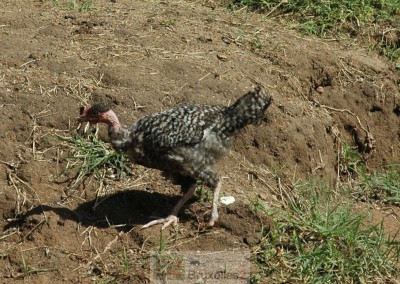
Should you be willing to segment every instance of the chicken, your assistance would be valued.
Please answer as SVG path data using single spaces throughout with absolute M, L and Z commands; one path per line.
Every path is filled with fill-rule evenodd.
M 99 103 L 90 104 L 81 109 L 80 122 L 88 122 L 92 124 L 103 123 L 108 124 L 108 132 L 112 144 L 115 149 L 126 151 L 130 160 L 135 163 L 148 167 L 158 169 L 180 182 L 184 194 L 167 217 L 151 221 L 141 228 L 146 228 L 158 224 L 163 224 L 162 230 L 172 224 L 176 225 L 178 221 L 178 213 L 184 204 L 193 197 L 196 187 L 196 181 L 200 182 L 213 190 L 212 208 L 208 226 L 213 226 L 218 218 L 218 198 L 221 187 L 221 181 L 213 166 L 219 158 L 225 155 L 233 144 L 235 134 L 248 124 L 256 124 L 261 121 L 272 100 L 270 96 L 266 96 L 262 88 L 258 87 L 239 98 L 233 105 L 228 107 L 215 105 L 202 105 L 194 104 L 178 106 L 168 110 L 143 117 L 129 127 L 121 125 L 115 113 L 103 104 Z

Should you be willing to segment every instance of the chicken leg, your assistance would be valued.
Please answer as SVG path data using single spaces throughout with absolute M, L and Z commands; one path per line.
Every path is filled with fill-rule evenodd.
M 213 190 L 213 195 L 212 206 L 211 215 L 210 219 L 208 223 L 208 227 L 212 227 L 217 220 L 219 216 L 218 211 L 218 202 L 219 194 L 221 187 L 221 181 L 219 180 L 217 184 Z
M 179 220 L 178 216 L 177 215 L 184 204 L 194 196 L 194 194 L 196 187 L 196 183 L 193 183 L 189 188 L 188 190 L 182 197 L 175 206 L 168 217 L 155 220 L 152 221 L 142 226 L 142 229 L 144 229 L 157 224 L 163 224 L 162 228 L 161 229 L 163 230 L 172 224 L 176 226 Z
M 172 224 L 176 226 L 179 220 L 177 215 L 184 204 L 193 197 L 196 187 L 195 183 L 190 186 L 188 190 L 178 202 L 175 206 L 171 212 L 168 217 L 155 220 L 151 221 L 148 223 L 142 226 L 142 230 L 143 229 L 159 224 L 163 224 L 161 229 L 163 230 Z M 208 223 L 208 226 L 211 227 L 214 225 L 219 216 L 217 206 L 218 208 L 218 199 L 221 186 L 221 182 L 219 180 L 216 186 L 213 191 L 213 197 L 212 204 L 211 217 Z

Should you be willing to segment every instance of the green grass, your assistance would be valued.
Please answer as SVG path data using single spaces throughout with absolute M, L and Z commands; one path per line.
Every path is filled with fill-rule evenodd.
M 131 268 L 130 260 L 129 260 L 125 246 L 124 248 L 123 246 L 122 257 L 121 263 L 123 267 L 123 271 L 125 272 L 129 272 Z
M 296 196 L 287 196 L 287 205 L 281 212 L 272 214 L 275 222 L 272 230 L 264 234 L 261 244 L 255 248 L 253 261 L 260 269 L 260 273 L 253 276 L 254 281 L 263 277 L 281 283 L 347 283 L 384 282 L 390 279 L 395 280 L 399 273 L 400 244 L 385 237 L 381 224 L 368 225 L 368 220 L 364 213 L 358 213 L 352 210 L 352 204 L 344 205 L 337 202 L 330 190 L 320 185 L 306 184 L 294 189 Z
M 321 0 L 317 1 L 304 0 L 300 1 L 290 0 L 233 0 L 231 6 L 234 9 L 241 7 L 246 6 L 252 9 L 264 12 L 272 17 L 285 17 L 290 23 L 295 23 L 299 30 L 308 34 L 313 34 L 322 37 L 341 37 L 346 36 L 355 37 L 361 35 L 371 46 L 375 50 L 394 61 L 400 60 L 400 41 L 398 37 L 400 30 L 398 24 L 400 20 L 400 0 L 339 0 L 325 1 Z
M 204 187 L 201 181 L 197 181 L 196 183 L 196 187 L 194 195 L 195 199 L 199 201 L 202 205 L 204 205 L 210 201 L 212 200 L 212 196 L 210 190 Z
M 19 273 L 16 278 L 20 278 L 24 279 L 25 277 L 29 277 L 29 275 L 36 274 L 44 272 L 49 272 L 57 270 L 56 268 L 48 268 L 40 269 L 31 267 L 27 262 L 21 250 L 21 263 Z
M 357 172 L 359 176 L 358 183 L 356 190 L 359 196 L 367 196 L 366 200 L 370 200 L 379 201 L 383 202 L 387 204 L 399 206 L 400 204 L 400 164 L 395 164 L 384 167 L 381 171 L 373 171 L 369 173 L 364 170 L 360 170 Z
M 344 141 L 342 144 L 342 148 L 340 154 L 340 175 L 343 176 L 348 175 L 350 178 L 358 175 L 358 172 L 363 171 L 365 168 L 365 164 L 364 164 L 362 155 L 357 151 L 357 147 L 353 147 L 348 143 Z
M 94 9 L 94 5 L 93 5 L 92 1 L 88 0 L 70 0 L 66 1 L 56 0 L 51 0 L 56 7 L 59 8 L 67 8 L 70 10 L 80 12 L 88 12 Z
M 348 192 L 355 193 L 356 196 L 364 201 L 382 202 L 386 204 L 400 206 L 400 164 L 397 163 L 385 166 L 378 170 L 370 170 L 367 166 L 361 154 L 358 152 L 356 147 L 352 147 L 347 143 L 343 141 L 340 159 L 340 169 L 339 173 L 344 181 L 346 176 L 348 181 L 349 182 L 341 184 Z
M 160 237 L 158 246 L 157 251 L 150 253 L 150 268 L 154 274 L 154 279 L 158 280 L 163 283 L 167 283 L 169 281 L 166 279 L 173 280 L 185 280 L 185 266 L 183 257 L 178 253 L 168 250 L 167 246 L 170 240 L 171 236 L 168 238 L 163 238 L 163 230 L 160 230 Z
M 70 149 L 70 154 L 66 159 L 68 163 L 66 168 L 61 175 L 66 175 L 72 172 L 74 176 L 69 184 L 67 190 L 75 188 L 81 184 L 88 177 L 93 176 L 99 180 L 103 180 L 106 174 L 112 175 L 116 179 L 131 175 L 132 168 L 130 163 L 124 152 L 116 151 L 108 144 L 98 139 L 94 134 L 84 137 L 77 133 L 74 133 L 72 137 L 60 137 L 61 140 L 65 142 Z
M 286 1 L 278 0 L 235 0 L 232 5 L 233 7 L 244 6 L 248 6 L 255 9 L 264 9 L 270 11 L 279 9 L 279 13 L 286 15 L 299 23 L 299 28 L 305 32 L 323 36 L 333 32 L 335 34 L 342 31 L 353 31 L 357 30 L 367 23 L 372 23 L 383 22 L 395 24 L 393 17 L 399 14 L 400 10 L 400 1 L 396 0 L 353 0 L 315 1 L 306 0 L 300 1 L 290 0 Z
M 168 280 L 176 280 L 185 281 L 185 267 L 184 260 L 182 256 L 174 252 L 164 251 L 164 252 L 156 254 L 152 256 L 152 262 L 154 274 L 154 278 L 160 283 L 168 283 Z

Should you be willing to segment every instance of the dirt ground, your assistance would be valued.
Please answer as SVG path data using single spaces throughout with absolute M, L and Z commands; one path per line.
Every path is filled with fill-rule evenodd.
M 269 226 L 270 220 L 257 215 L 251 210 L 250 201 L 259 198 L 269 206 L 275 205 L 276 172 L 288 182 L 309 177 L 326 179 L 334 188 L 338 181 L 338 156 L 345 141 L 357 150 L 371 168 L 399 161 L 400 77 L 392 63 L 352 41 L 325 40 L 303 36 L 259 15 L 242 10 L 234 13 L 211 1 L 157 1 L 103 0 L 93 1 L 92 11 L 75 11 L 69 8 L 68 1 L 32 0 L 3 0 L 0 10 L 0 132 L 0 228 L 0 278 L 2 283 L 100 283 L 112 278 L 118 283 L 142 283 L 149 280 L 149 269 L 142 257 L 148 251 L 158 249 L 161 238 L 169 238 L 167 248 L 181 250 L 216 250 L 249 249 L 258 241 L 261 226 Z M 59 178 L 67 163 L 68 149 L 56 136 L 70 136 L 76 127 L 79 107 L 94 99 L 108 100 L 123 123 L 128 124 L 145 115 L 184 103 L 229 104 L 258 83 L 274 97 L 267 120 L 260 125 L 248 127 L 239 135 L 232 151 L 218 166 L 223 181 L 222 196 L 233 195 L 236 199 L 235 205 L 222 206 L 218 224 L 212 229 L 205 229 L 205 218 L 209 215 L 210 204 L 197 201 L 190 204 L 180 213 L 180 226 L 176 229 L 166 230 L 161 237 L 159 228 L 139 229 L 152 216 L 164 216 L 179 198 L 180 190 L 155 170 L 140 168 L 130 177 L 107 185 L 107 199 L 97 205 L 96 198 L 97 182 L 90 182 L 66 199 L 62 197 L 66 184 Z M 390 211 L 376 210 L 375 221 L 384 220 L 388 232 L 396 231 L 400 223 L 393 217 L 399 211 L 395 206 Z M 106 137 L 106 130 L 102 128 L 99 136 Z

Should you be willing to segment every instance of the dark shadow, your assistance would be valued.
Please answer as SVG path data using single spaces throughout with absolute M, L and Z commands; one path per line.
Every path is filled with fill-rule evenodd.
M 17 216 L 17 220 L 12 221 L 4 226 L 4 231 L 13 227 L 19 227 L 23 225 L 26 219 L 30 216 L 42 214 L 44 212 L 51 211 L 55 213 L 65 220 L 72 220 L 85 226 L 95 226 L 101 228 L 106 228 L 114 226 L 119 231 L 129 231 L 133 226 L 142 225 L 156 218 L 167 216 L 181 196 L 171 196 L 155 192 L 151 193 L 141 190 L 125 190 L 96 199 L 82 203 L 75 209 L 70 209 L 65 207 L 61 207 L 45 205 L 39 205 L 21 215 Z M 182 209 L 179 215 L 181 221 L 190 219 L 190 216 L 185 215 Z

